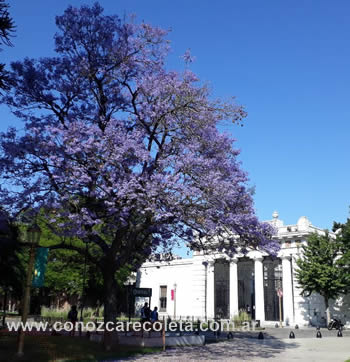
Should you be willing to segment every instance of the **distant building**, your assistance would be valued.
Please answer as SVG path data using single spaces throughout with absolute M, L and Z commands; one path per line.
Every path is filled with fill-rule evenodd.
M 191 259 L 180 259 L 169 261 L 152 261 L 144 263 L 138 273 L 137 287 L 152 288 L 152 306 L 158 306 L 160 316 L 165 315 L 180 318 L 192 317 L 202 319 L 215 317 L 224 318 L 232 318 L 242 310 L 248 312 L 253 320 L 259 320 L 262 325 L 275 324 L 279 319 L 279 301 L 278 290 L 281 294 L 282 318 L 284 325 L 324 325 L 326 321 L 325 308 L 323 298 L 315 293 L 306 298 L 300 295 L 301 290 L 295 277 L 296 259 L 300 257 L 302 251 L 301 245 L 305 243 L 308 235 L 315 232 L 323 235 L 324 230 L 313 226 L 307 218 L 302 216 L 295 225 L 284 225 L 277 212 L 273 212 L 273 220 L 267 221 L 277 229 L 276 239 L 281 243 L 281 248 L 276 258 L 272 258 L 265 253 L 255 250 L 250 251 L 246 255 L 238 254 L 231 258 L 221 253 L 211 253 L 207 256 L 201 251 L 195 251 Z M 332 314 L 339 317 L 343 322 L 350 323 L 350 296 L 347 295 L 332 304 Z

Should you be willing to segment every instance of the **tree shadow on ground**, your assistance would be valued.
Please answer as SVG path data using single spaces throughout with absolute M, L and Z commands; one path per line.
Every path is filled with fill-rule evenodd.
M 139 355 L 145 353 L 159 352 L 160 348 L 148 347 L 150 348 L 117 345 L 113 346 L 112 350 L 108 352 L 105 351 L 102 344 L 90 341 L 84 337 L 54 336 L 42 335 L 28 335 L 25 337 L 24 352 L 24 356 L 20 357 L 16 356 L 17 344 L 17 336 L 13 334 L 0 336 L 0 362 L 7 362 L 11 361 L 16 362 L 42 362 L 62 360 L 67 361 L 95 361 L 127 358 L 135 354 Z
M 170 360 L 174 361 L 183 360 L 228 360 L 232 359 L 237 360 L 244 360 L 256 358 L 263 359 L 267 359 L 275 357 L 287 349 L 296 348 L 300 345 L 293 340 L 288 341 L 284 341 L 271 336 L 266 339 L 257 339 L 258 333 L 256 332 L 251 334 L 251 337 L 242 338 L 238 333 L 232 340 L 223 340 L 216 343 L 210 343 L 203 346 L 198 346 L 170 348 L 165 352 L 153 354 L 149 356 L 135 356 L 127 359 L 128 361 L 145 360 L 155 361 Z

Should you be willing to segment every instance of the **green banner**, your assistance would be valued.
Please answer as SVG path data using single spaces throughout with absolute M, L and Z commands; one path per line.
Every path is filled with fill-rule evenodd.
M 36 254 L 35 262 L 33 279 L 32 284 L 33 287 L 42 287 L 44 283 L 45 272 L 46 268 L 47 261 L 49 249 L 47 248 L 41 247 L 37 249 Z

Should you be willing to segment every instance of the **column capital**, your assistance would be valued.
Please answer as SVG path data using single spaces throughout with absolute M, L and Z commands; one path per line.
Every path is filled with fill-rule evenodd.
M 255 261 L 253 262 L 262 262 L 264 258 L 262 257 L 264 256 L 255 256 L 251 258 Z
M 215 259 L 210 259 L 206 260 L 208 267 L 213 267 L 215 263 Z
M 205 260 L 202 262 L 202 266 L 203 265 L 208 268 L 210 268 L 214 266 L 215 261 L 213 260 Z
M 236 257 L 232 258 L 231 259 L 230 257 L 229 262 L 233 264 L 237 264 L 238 262 L 238 258 Z
M 292 257 L 292 255 L 282 255 L 279 257 L 283 260 L 287 260 L 290 261 Z
M 262 261 L 264 257 L 264 255 L 261 251 L 257 250 L 252 250 L 254 251 L 249 252 L 247 256 L 251 259 L 257 261 Z

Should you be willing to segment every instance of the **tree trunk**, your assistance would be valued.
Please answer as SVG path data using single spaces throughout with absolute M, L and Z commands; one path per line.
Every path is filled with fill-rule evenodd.
M 3 303 L 3 313 L 2 324 L 4 328 L 5 326 L 6 317 L 7 307 L 7 301 L 8 291 L 7 287 L 5 287 L 5 291 Z
M 331 319 L 329 307 L 329 301 L 327 297 L 324 297 L 325 305 L 326 309 L 327 325 L 328 326 L 331 321 Z
M 107 351 L 111 350 L 112 344 L 114 343 L 118 343 L 118 337 L 117 332 L 113 331 L 107 331 L 106 327 L 108 327 L 107 323 L 111 321 L 109 328 L 114 328 L 117 316 L 117 284 L 115 280 L 115 275 L 114 271 L 110 270 L 106 270 L 103 272 L 104 288 L 104 321 L 105 325 L 104 338 L 104 346 Z

